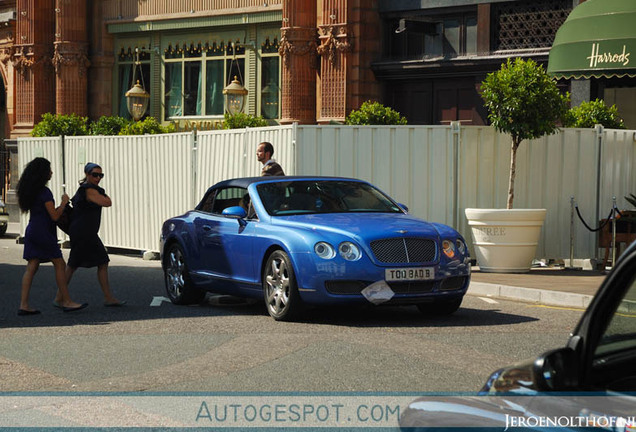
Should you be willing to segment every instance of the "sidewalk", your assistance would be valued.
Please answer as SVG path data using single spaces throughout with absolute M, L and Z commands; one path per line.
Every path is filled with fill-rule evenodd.
M 469 295 L 525 301 L 563 307 L 586 308 L 605 278 L 605 275 L 593 270 L 568 270 L 561 268 L 532 268 L 529 273 L 519 274 L 485 273 L 480 271 L 478 267 L 473 267 L 471 283 L 468 290 Z

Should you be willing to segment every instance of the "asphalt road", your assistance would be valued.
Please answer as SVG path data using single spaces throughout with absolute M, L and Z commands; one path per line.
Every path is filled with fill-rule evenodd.
M 303 322 L 280 323 L 270 319 L 261 303 L 237 303 L 210 296 L 206 304 L 195 306 L 176 306 L 163 300 L 164 290 L 159 261 L 143 261 L 139 256 L 111 255 L 110 281 L 118 297 L 129 302 L 122 308 L 104 308 L 94 269 L 79 269 L 71 285 L 74 300 L 91 303 L 86 310 L 65 314 L 51 305 L 55 289 L 52 266 L 48 264 L 41 267 L 32 288 L 32 306 L 42 310 L 41 316 L 17 317 L 20 282 L 25 266 L 21 259 L 22 247 L 7 237 L 0 239 L 0 291 L 4 294 L 0 309 L 0 391 L 170 391 L 237 392 L 243 391 L 286 392 L 349 392 L 376 391 L 409 392 L 478 390 L 492 371 L 564 344 L 570 331 L 581 316 L 582 310 L 550 307 L 467 296 L 460 310 L 452 316 L 440 318 L 423 317 L 415 307 L 369 307 L 354 309 L 318 309 L 310 311 Z

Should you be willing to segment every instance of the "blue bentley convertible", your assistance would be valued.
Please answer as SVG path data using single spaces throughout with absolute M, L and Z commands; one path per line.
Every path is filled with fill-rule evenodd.
M 465 242 L 459 233 L 446 225 L 427 222 L 409 215 L 405 209 L 369 183 L 357 179 L 314 177 L 256 177 L 223 181 L 211 187 L 194 210 L 164 222 L 161 235 L 161 251 L 167 294 L 174 304 L 200 303 L 207 291 L 243 297 L 264 297 L 269 314 L 276 320 L 297 319 L 306 304 L 393 304 L 416 305 L 425 314 L 451 314 L 459 308 L 470 281 L 470 258 Z

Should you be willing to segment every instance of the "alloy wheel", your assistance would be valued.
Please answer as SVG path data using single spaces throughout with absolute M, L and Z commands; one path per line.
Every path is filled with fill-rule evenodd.
M 166 281 L 168 293 L 172 299 L 176 299 L 180 298 L 183 292 L 185 284 L 185 264 L 183 255 L 181 251 L 177 246 L 170 249 L 168 260 L 168 264 L 166 270 Z
M 266 296 L 267 305 L 272 315 L 277 316 L 283 315 L 289 303 L 290 293 L 290 282 L 287 264 L 282 257 L 277 256 L 272 259 L 270 265 L 267 270 L 266 277 L 266 287 L 267 291 Z

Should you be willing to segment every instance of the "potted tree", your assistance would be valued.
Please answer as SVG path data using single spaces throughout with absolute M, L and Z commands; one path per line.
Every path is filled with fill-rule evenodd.
M 477 260 L 481 270 L 487 272 L 521 273 L 529 271 L 536 251 L 536 247 L 545 216 L 546 209 L 513 209 L 514 190 L 517 151 L 523 140 L 535 139 L 558 131 L 557 123 L 563 118 L 568 108 L 569 96 L 560 94 L 555 81 L 548 76 L 542 66 L 533 61 L 518 58 L 508 60 L 498 71 L 488 74 L 481 87 L 481 95 L 484 100 L 492 126 L 499 132 L 506 133 L 512 136 L 507 209 L 466 209 L 465 213 L 471 228 Z

